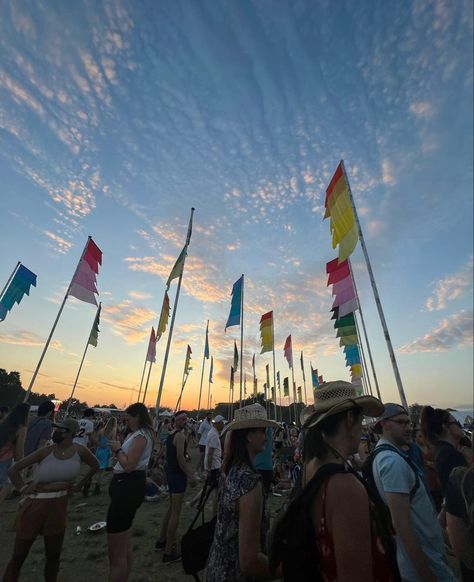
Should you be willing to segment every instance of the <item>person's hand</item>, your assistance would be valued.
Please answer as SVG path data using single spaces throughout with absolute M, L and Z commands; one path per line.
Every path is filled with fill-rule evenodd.
M 109 445 L 114 454 L 121 448 L 121 445 L 119 441 L 115 441 L 111 440 L 109 441 Z
M 27 495 L 35 493 L 41 491 L 41 484 L 40 484 L 36 482 L 32 481 L 28 483 L 26 487 L 24 487 L 20 490 L 22 495 Z

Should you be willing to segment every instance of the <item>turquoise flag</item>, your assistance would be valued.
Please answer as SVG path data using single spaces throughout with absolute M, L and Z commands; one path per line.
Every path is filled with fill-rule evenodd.
M 31 285 L 36 286 L 37 276 L 32 272 L 21 264 L 20 264 L 5 292 L 0 301 L 0 321 L 3 321 L 6 317 L 7 313 L 11 310 L 15 302 L 19 304 L 25 294 L 29 295 Z
M 241 321 L 241 305 L 242 301 L 243 281 L 243 274 L 242 277 L 234 283 L 232 291 L 231 307 L 228 319 L 225 327 L 225 331 L 229 327 L 233 326 L 240 325 Z

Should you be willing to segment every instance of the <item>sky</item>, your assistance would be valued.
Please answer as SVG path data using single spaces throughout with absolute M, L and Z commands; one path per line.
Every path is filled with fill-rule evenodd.
M 227 401 L 234 340 L 240 341 L 240 327 L 225 328 L 233 283 L 244 273 L 244 367 L 250 380 L 252 354 L 257 353 L 257 376 L 262 387 L 271 354 L 259 355 L 259 318 L 266 311 L 274 310 L 276 367 L 284 378 L 290 373 L 282 352 L 286 336 L 292 333 L 295 358 L 295 382 L 303 384 L 298 353 L 304 352 L 308 400 L 311 392 L 309 362 L 328 380 L 350 379 L 331 319 L 331 290 L 326 285 L 325 264 L 334 258 L 328 221 L 323 221 L 325 190 L 340 160 L 344 159 L 408 401 L 445 406 L 472 405 L 473 367 L 473 221 L 473 10 L 470 1 L 420 0 L 393 2 L 230 0 L 89 1 L 36 3 L 8 0 L 0 4 L 0 157 L 1 195 L 0 280 L 2 288 L 18 260 L 38 275 L 38 285 L 0 324 L 0 367 L 18 371 L 27 387 L 89 234 L 104 253 L 97 284 L 103 306 L 98 346 L 88 350 L 75 396 L 93 405 L 114 403 L 121 408 L 136 400 L 151 327 L 157 324 L 168 274 L 184 244 L 191 207 L 196 209 L 161 404 L 175 408 L 188 343 L 192 349 L 192 370 L 184 391 L 182 407 L 194 408 L 198 401 L 206 321 L 210 320 L 209 346 L 214 359 L 213 403 Z M 95 314 L 94 306 L 69 297 L 33 390 L 69 396 Z M 360 245 L 351 257 L 383 400 L 400 401 Z M 150 376 L 147 403 L 155 404 L 168 333 L 157 343 L 157 359 Z M 203 401 L 207 400 L 209 362 L 205 360 Z M 176 280 L 169 291 L 173 308 Z

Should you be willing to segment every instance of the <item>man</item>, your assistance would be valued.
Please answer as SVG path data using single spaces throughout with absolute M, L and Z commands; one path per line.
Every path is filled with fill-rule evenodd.
M 408 461 L 403 449 L 411 444 L 411 423 L 406 410 L 398 404 L 388 403 L 382 416 L 378 419 L 374 429 L 382 435 L 377 445 L 372 467 L 375 484 L 382 499 L 388 506 L 396 535 L 397 551 L 397 559 L 402 579 L 408 582 L 434 582 L 438 581 L 449 582 L 457 580 L 446 563 L 443 535 L 431 500 L 416 466 Z
M 220 435 L 226 421 L 224 417 L 218 414 L 214 419 L 212 428 L 209 430 L 206 441 L 204 466 L 208 474 L 207 486 L 212 489 L 217 488 L 218 484 L 219 474 L 222 462 L 222 448 L 220 439 Z
M 45 446 L 51 438 L 52 432 L 52 420 L 55 408 L 54 403 L 50 400 L 45 400 L 38 406 L 37 415 L 36 417 L 31 419 L 28 426 L 24 450 L 26 456 Z
M 158 540 L 155 545 L 156 551 L 164 548 L 163 563 L 177 562 L 181 557 L 175 547 L 175 540 L 184 496 L 188 481 L 191 487 L 195 486 L 196 482 L 190 469 L 188 469 L 186 458 L 187 448 L 187 441 L 184 433 L 187 423 L 187 414 L 183 411 L 178 411 L 175 416 L 175 429 L 169 435 L 166 442 L 166 473 L 170 497 L 170 504 L 162 524 Z
M 76 443 L 90 448 L 94 444 L 93 440 L 92 435 L 94 431 L 94 422 L 93 424 L 94 410 L 91 408 L 86 408 L 83 414 L 83 418 L 79 422 L 79 431 L 74 439 L 75 444 Z
M 200 454 L 198 463 L 196 471 L 198 474 L 202 472 L 204 468 L 205 447 L 206 443 L 207 436 L 212 427 L 211 420 L 212 415 L 211 412 L 208 412 L 205 418 L 202 422 L 198 430 L 199 442 L 199 448 Z

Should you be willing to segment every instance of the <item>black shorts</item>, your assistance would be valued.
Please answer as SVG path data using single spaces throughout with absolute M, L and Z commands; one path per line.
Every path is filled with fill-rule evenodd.
M 119 533 L 130 529 L 137 510 L 143 502 L 145 493 L 146 475 L 146 471 L 135 471 L 128 473 L 123 473 L 114 475 L 109 487 L 109 495 L 111 499 L 107 514 L 107 533 Z
M 205 445 L 199 445 L 199 449 L 201 453 L 205 453 L 205 447 L 206 449 Z
M 187 477 L 185 473 L 181 471 L 182 472 L 176 472 L 174 473 L 170 472 L 166 472 L 168 487 L 170 494 L 180 494 L 184 493 L 187 487 Z
M 213 489 L 217 489 L 219 484 L 219 479 L 221 471 L 220 469 L 215 469 L 209 471 L 206 483 L 207 487 L 208 487 L 212 490 Z
M 271 489 L 271 485 L 273 480 L 273 469 L 267 470 L 262 469 L 264 470 L 258 470 L 257 472 L 261 475 L 262 479 L 262 484 L 263 490 L 265 495 L 269 495 Z

